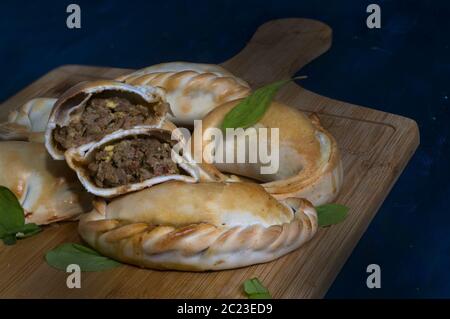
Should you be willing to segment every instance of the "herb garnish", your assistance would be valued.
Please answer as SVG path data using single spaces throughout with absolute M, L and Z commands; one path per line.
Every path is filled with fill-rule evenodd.
M 280 88 L 287 83 L 294 80 L 305 79 L 307 76 L 300 76 L 294 78 L 275 82 L 257 89 L 251 94 L 241 101 L 231 110 L 225 116 L 221 127 L 224 131 L 228 128 L 246 128 L 255 124 L 262 118 L 270 105 L 272 100 Z
M 246 280 L 243 285 L 244 287 L 244 291 L 247 295 L 249 299 L 270 299 L 272 298 L 267 288 L 262 285 L 258 278 L 251 278 L 253 279 Z
M 101 255 L 96 251 L 86 246 L 75 243 L 65 243 L 46 253 L 45 259 L 49 265 L 57 269 L 66 271 L 68 265 L 75 264 L 79 266 L 82 271 L 101 271 L 117 267 L 121 265 L 121 263 Z
M 347 216 L 349 208 L 343 205 L 337 204 L 326 204 L 315 207 L 318 217 L 318 223 L 319 227 L 325 227 L 342 222 Z
M 41 231 L 40 227 L 33 223 L 25 224 L 24 210 L 23 209 L 14 193 L 10 191 L 7 187 L 0 186 L 0 237 L 6 245 L 11 245 L 15 244 L 17 239 L 29 237 Z

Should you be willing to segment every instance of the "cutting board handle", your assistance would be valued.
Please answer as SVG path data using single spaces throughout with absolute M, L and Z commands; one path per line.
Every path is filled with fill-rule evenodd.
M 316 20 L 293 18 L 270 21 L 259 27 L 249 42 L 242 51 L 222 65 L 231 71 L 236 75 L 248 81 L 253 87 L 257 87 L 282 79 L 289 78 L 294 74 L 302 67 L 325 52 L 330 48 L 332 40 L 332 31 L 329 26 Z

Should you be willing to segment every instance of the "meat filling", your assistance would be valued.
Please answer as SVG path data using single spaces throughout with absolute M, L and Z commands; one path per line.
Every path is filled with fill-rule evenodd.
M 70 122 L 69 125 L 62 127 L 58 126 L 54 132 L 54 139 L 63 149 L 67 149 L 85 144 L 89 142 L 99 140 L 107 134 L 111 133 L 119 129 L 128 129 L 141 124 L 152 124 L 154 117 L 151 108 L 138 104 L 134 104 L 122 97 L 112 97 L 110 98 L 93 98 L 88 101 L 82 113 Z
M 168 143 L 162 142 L 156 138 L 150 137 L 124 140 L 112 145 L 105 146 L 102 150 L 97 151 L 92 162 L 87 166 L 90 176 L 98 187 L 113 187 L 140 182 L 156 176 L 176 174 L 180 173 L 178 166 L 171 158 L 171 147 Z

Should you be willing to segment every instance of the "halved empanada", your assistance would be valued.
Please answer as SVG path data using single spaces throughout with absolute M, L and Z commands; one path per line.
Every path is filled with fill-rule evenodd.
M 24 210 L 27 223 L 46 224 L 57 221 L 72 219 L 90 208 L 93 197 L 84 190 L 73 171 L 69 169 L 64 162 L 52 160 L 42 143 L 37 143 L 21 141 L 5 141 L 0 143 L 0 185 L 8 187 L 17 197 Z
M 116 81 L 100 80 L 89 82 L 83 82 L 66 91 L 57 101 L 50 115 L 45 136 L 45 145 L 51 156 L 55 159 L 64 159 L 64 151 L 90 143 L 98 141 L 108 134 L 120 130 L 146 126 L 161 127 L 169 107 L 165 100 L 164 89 L 149 86 L 137 87 Z
M 217 270 L 234 268 L 271 261 L 296 249 L 312 238 L 317 230 L 317 217 L 315 209 L 308 201 L 294 198 L 278 201 L 267 193 L 262 187 L 254 183 L 202 183 L 192 184 L 176 181 L 170 181 L 114 200 L 110 203 L 97 202 L 93 211 L 81 218 L 79 225 L 79 233 L 87 243 L 103 254 L 123 262 L 149 268 L 196 271 Z
M 135 191 L 170 180 L 180 180 L 192 183 L 198 182 L 200 179 L 208 181 L 222 179 L 221 175 L 216 169 L 208 170 L 208 167 L 195 163 L 188 153 L 182 155 L 182 148 L 179 152 L 171 150 L 175 144 L 184 142 L 182 135 L 168 128 L 170 122 L 166 122 L 163 129 L 144 127 L 127 130 L 120 130 L 106 136 L 98 142 L 87 144 L 68 150 L 65 154 L 66 161 L 72 169 L 76 171 L 81 182 L 90 193 L 103 197 L 112 197 Z
M 145 68 L 119 78 L 117 79 L 133 85 L 148 85 L 161 87 L 165 89 L 167 93 L 167 100 L 170 105 L 173 115 L 167 117 L 176 124 L 187 126 L 193 126 L 194 120 L 201 119 L 210 111 L 223 103 L 247 96 L 250 92 L 250 87 L 246 82 L 233 75 L 228 71 L 217 65 L 182 62 L 174 62 L 160 64 Z

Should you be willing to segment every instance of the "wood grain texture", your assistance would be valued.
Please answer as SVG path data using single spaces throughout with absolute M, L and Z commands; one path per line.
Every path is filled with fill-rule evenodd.
M 341 224 L 319 231 L 315 238 L 302 248 L 273 262 L 235 270 L 201 273 L 188 273 L 172 271 L 155 271 L 126 266 L 99 273 L 82 273 L 82 289 L 67 289 L 66 284 L 66 273 L 50 268 L 42 258 L 48 250 L 64 242 L 80 241 L 74 222 L 48 226 L 41 234 L 19 242 L 13 247 L 0 246 L 0 297 L 57 298 L 236 298 L 243 297 L 242 284 L 247 278 L 258 277 L 267 286 L 275 298 L 319 298 L 323 296 L 367 227 L 398 177 L 419 144 L 419 133 L 416 123 L 410 119 L 323 97 L 292 83 L 284 86 L 277 99 L 307 112 L 317 112 L 325 125 L 336 138 L 342 152 L 345 176 L 343 188 L 337 201 L 350 207 L 349 217 Z M 331 28 L 319 22 L 303 19 L 285 19 L 268 22 L 259 28 L 247 46 L 237 55 L 223 64 L 227 68 L 256 86 L 289 77 L 309 62 L 327 50 L 331 44 Z M 113 78 L 131 70 L 67 65 L 50 72 L 5 102 L 0 108 L 0 118 L 4 119 L 9 111 L 34 97 L 43 96 L 56 97 L 67 88 L 82 80 L 98 78 Z

